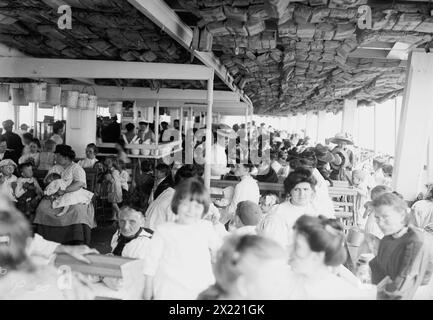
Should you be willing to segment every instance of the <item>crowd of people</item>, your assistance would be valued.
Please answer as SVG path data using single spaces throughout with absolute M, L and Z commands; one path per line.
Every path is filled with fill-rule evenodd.
M 433 269 L 432 227 L 433 223 L 433 186 L 429 186 L 421 200 L 409 204 L 392 186 L 392 164 L 380 157 L 361 162 L 350 135 L 338 134 L 322 144 L 312 145 L 311 139 L 261 125 L 235 125 L 227 136 L 236 131 L 235 160 L 229 158 L 231 144 L 218 136 L 225 135 L 224 130 L 215 130 L 212 148 L 211 175 L 213 179 L 234 181 L 234 187 L 208 190 L 203 183 L 204 167 L 199 163 L 186 164 L 155 162 L 145 159 L 132 162 L 125 145 L 133 143 L 150 143 L 156 140 L 169 141 L 179 128 L 175 121 L 173 128 L 165 125 L 157 138 L 149 123 L 140 123 L 137 131 L 133 124 L 127 124 L 125 134 L 109 138 L 116 143 L 116 155 L 99 159 L 97 147 L 90 143 L 86 148 L 86 158 L 78 161 L 71 147 L 55 141 L 44 156 L 33 139 L 28 145 L 28 154 L 17 148 L 7 129 L 1 141 L 5 141 L 10 154 L 0 153 L 1 184 L 9 200 L 3 199 L 5 209 L 0 210 L 0 266 L 8 271 L 0 276 L 0 296 L 18 279 L 31 279 L 26 286 L 7 298 L 38 298 L 27 293 L 26 289 L 41 283 L 51 286 L 46 298 L 89 298 L 89 293 L 79 280 L 72 291 L 64 292 L 55 287 L 52 269 L 33 264 L 34 258 L 64 252 L 83 260 L 90 251 L 90 230 L 95 227 L 93 198 L 105 194 L 112 209 L 112 217 L 118 227 L 110 242 L 112 255 L 142 260 L 144 282 L 142 298 L 147 299 L 424 299 L 433 299 L 433 283 L 429 280 Z M 328 190 L 338 180 L 357 192 L 353 220 L 362 237 L 356 256 L 349 254 L 347 232 L 338 217 Z M 53 159 L 42 188 L 31 173 L 45 159 Z M 98 168 L 97 186 L 93 192 L 86 190 L 85 168 Z M 259 190 L 259 182 L 280 184 L 284 195 Z M 256 149 L 262 160 L 255 164 L 244 148 L 244 139 L 249 150 Z M 217 201 L 212 195 L 218 192 L 223 195 Z M 361 274 L 367 264 L 369 272 Z M 193 142 L 199 147 L 203 140 Z M 15 175 L 17 168 L 18 161 L 19 179 Z

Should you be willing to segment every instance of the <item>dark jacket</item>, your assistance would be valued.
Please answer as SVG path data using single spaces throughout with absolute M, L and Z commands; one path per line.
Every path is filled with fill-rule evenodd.
M 278 183 L 278 177 L 274 169 L 270 167 L 268 173 L 264 175 L 258 175 L 255 177 L 258 182 L 274 183 Z
M 10 158 L 13 160 L 17 163 L 19 158 L 21 157 L 22 151 L 24 147 L 22 143 L 21 137 L 19 135 L 12 132 L 7 132 L 3 134 L 3 136 L 6 140 L 7 144 L 7 148 L 13 150 L 14 154 L 15 152 L 14 158 Z
M 18 166 L 18 161 L 19 157 L 17 157 L 15 152 L 13 151 L 6 150 L 2 159 L 0 159 L 0 161 L 2 160 L 9 159 L 13 160 Z
M 165 190 L 173 185 L 173 180 L 171 175 L 169 175 L 159 184 L 154 192 L 153 200 L 154 199 L 155 199 Z

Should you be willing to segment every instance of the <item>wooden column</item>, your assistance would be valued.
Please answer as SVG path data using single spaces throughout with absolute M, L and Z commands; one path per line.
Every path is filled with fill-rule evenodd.
M 155 139 L 156 139 L 155 144 L 158 148 L 159 138 L 159 121 L 160 119 L 159 114 L 159 110 L 160 104 L 159 100 L 156 101 L 155 112 L 155 132 Z M 159 152 L 160 151 L 156 150 L 156 153 L 159 154 Z
M 326 125 L 326 111 L 324 110 L 322 110 L 318 112 L 317 129 L 316 141 L 319 143 L 324 143 L 325 139 L 327 138 L 326 135 L 325 131 Z
M 33 103 L 33 123 L 34 131 L 33 135 L 34 137 L 38 137 L 39 132 L 38 134 L 37 129 L 38 131 L 37 122 L 37 118 L 39 103 Z M 42 136 L 41 137 L 42 139 Z
M 212 135 L 212 117 L 213 95 L 213 90 L 214 78 L 213 74 L 207 82 L 207 108 L 206 127 L 205 156 L 205 175 L 204 179 L 206 188 L 210 191 L 211 167 L 211 159 Z
M 307 112 L 306 121 L 306 136 L 307 136 L 314 140 L 316 137 L 314 123 L 314 113 L 313 111 L 309 111 Z
M 352 135 L 352 138 L 354 134 L 355 122 L 355 112 L 357 105 L 357 100 L 351 100 L 347 99 L 345 100 L 344 101 L 344 105 L 342 119 L 342 126 L 341 131 L 344 133 L 348 133 Z
M 427 53 L 423 50 L 414 50 L 411 54 L 408 63 L 406 78 L 406 84 L 402 107 L 398 138 L 396 151 L 395 172 L 393 176 L 393 186 L 395 190 L 402 194 L 406 200 L 413 200 L 418 194 L 418 187 L 424 164 L 429 132 L 431 132 L 431 122 L 433 111 L 433 53 Z

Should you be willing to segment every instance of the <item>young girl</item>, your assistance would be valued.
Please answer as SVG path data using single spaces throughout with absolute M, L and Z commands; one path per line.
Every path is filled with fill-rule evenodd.
M 113 216 L 117 219 L 118 215 L 120 211 L 119 205 L 126 199 L 123 197 L 127 195 L 128 189 L 128 182 L 129 176 L 128 172 L 124 168 L 124 164 L 120 162 L 116 157 L 110 157 L 105 160 L 105 164 L 107 168 L 106 180 L 110 183 L 109 187 L 108 200 L 112 205 L 113 212 Z
M 283 249 L 274 242 L 266 238 L 255 235 L 249 235 L 237 236 L 229 236 L 217 254 L 217 258 L 214 268 L 216 283 L 200 294 L 198 300 L 246 300 L 279 299 L 287 299 L 289 295 L 288 274 L 288 269 L 287 258 Z
M 33 162 L 34 166 L 37 167 L 39 166 L 40 158 L 40 145 L 39 140 L 35 139 L 33 139 L 29 144 L 29 152 L 20 157 L 18 161 L 19 165 L 29 161 Z
M 176 221 L 161 224 L 157 227 L 149 246 L 149 250 L 144 259 L 144 272 L 146 280 L 144 299 L 148 300 L 152 298 L 156 300 L 166 299 L 170 300 L 185 299 L 196 299 L 198 294 L 213 284 L 215 280 L 212 271 L 211 254 L 219 248 L 222 242 L 214 230 L 211 222 L 202 219 L 203 215 L 208 211 L 210 203 L 210 197 L 204 185 L 198 180 L 193 177 L 182 182 L 177 188 L 170 207 L 176 216 Z
M 19 165 L 19 170 L 22 176 L 17 179 L 17 185 L 15 189 L 15 196 L 17 199 L 17 208 L 28 217 L 32 222 L 33 215 L 35 212 L 40 199 L 42 198 L 43 192 L 39 185 L 37 181 L 33 176 L 32 162 L 27 162 Z
M 48 170 L 52 168 L 54 166 L 55 162 L 55 156 L 54 151 L 56 144 L 53 140 L 48 140 L 44 142 L 43 150 L 39 155 L 39 164 L 37 167 L 38 170 Z
M 82 160 L 81 160 L 77 163 L 83 168 L 93 168 L 95 164 L 98 160 L 96 158 L 97 148 L 95 144 L 93 143 L 91 143 L 86 146 L 86 152 L 85 150 L 86 156 L 86 158 Z
M 15 162 L 9 159 L 5 159 L 0 161 L 0 183 L 4 188 L 4 192 L 9 196 L 11 200 L 16 201 L 14 190 L 15 190 L 17 183 L 17 177 L 13 174 L 15 170 L 16 166 Z
M 61 212 L 56 215 L 58 217 L 63 216 L 69 209 L 71 205 L 83 203 L 84 204 L 89 204 L 93 197 L 93 193 L 82 188 L 74 192 L 64 193 L 65 189 L 68 187 L 68 183 L 62 179 L 60 175 L 56 173 L 52 173 L 47 176 L 46 180 L 48 184 L 44 192 L 45 195 L 51 197 L 52 201 L 52 206 L 54 209 L 59 208 L 63 208 Z

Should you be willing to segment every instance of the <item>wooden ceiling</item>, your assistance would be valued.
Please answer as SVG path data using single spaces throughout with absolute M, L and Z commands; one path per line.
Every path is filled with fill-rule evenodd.
M 373 22 L 371 30 L 362 30 L 357 27 L 359 16 L 358 7 L 368 2 L 364 0 L 308 0 L 304 1 L 270 0 L 165 0 L 189 26 L 206 27 L 213 35 L 212 49 L 228 69 L 238 85 L 252 99 L 255 114 L 275 114 L 304 113 L 309 110 L 326 110 L 336 112 L 342 108 L 344 99 L 356 99 L 362 104 L 374 104 L 401 94 L 404 88 L 406 64 L 404 57 L 411 48 L 425 45 L 433 39 L 433 21 L 430 4 L 425 2 L 397 3 L 390 1 L 368 1 L 372 8 Z M 191 55 L 126 1 L 104 0 L 0 0 L 0 42 L 35 57 L 46 57 L 161 62 L 191 63 Z M 206 88 L 201 82 L 116 80 L 96 80 L 97 84 L 133 86 L 185 88 Z M 73 7 L 73 29 L 60 31 L 57 26 L 57 7 L 65 2 Z M 215 87 L 220 90 L 226 88 L 222 81 L 216 81 Z

